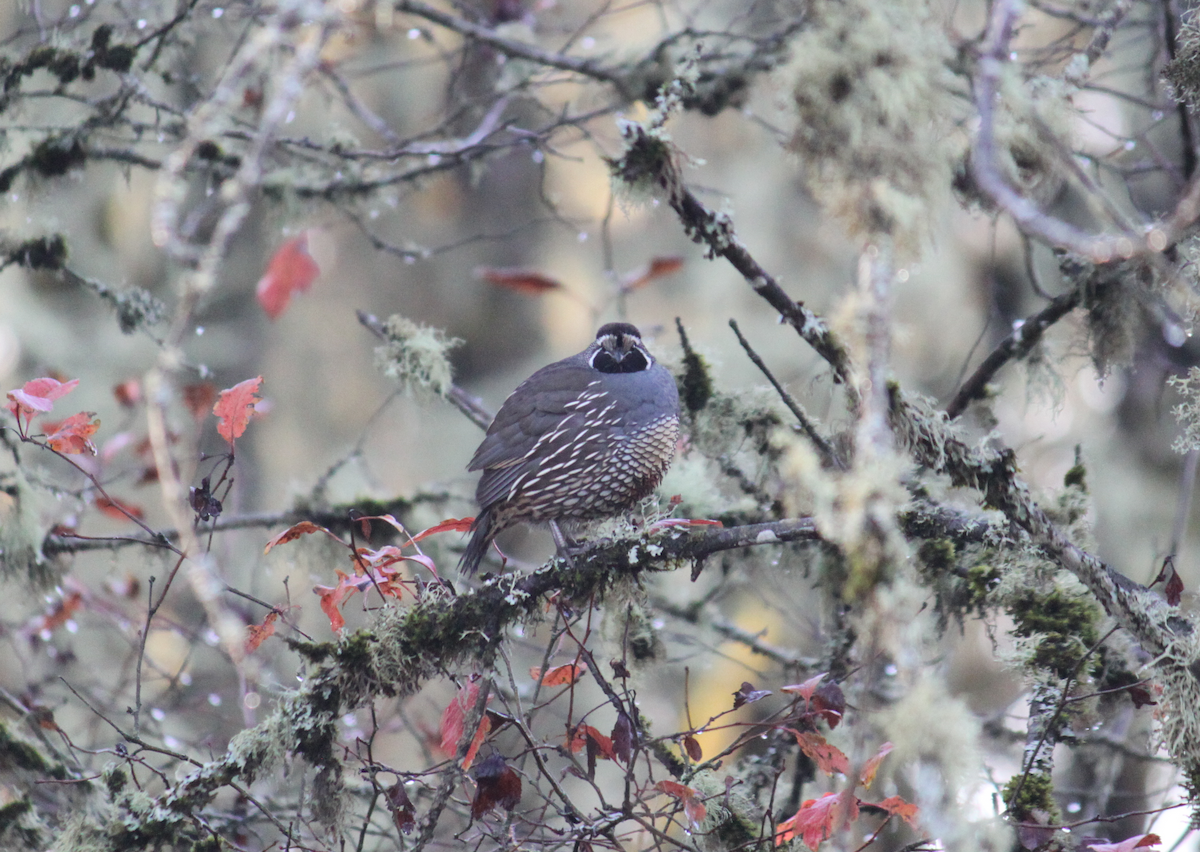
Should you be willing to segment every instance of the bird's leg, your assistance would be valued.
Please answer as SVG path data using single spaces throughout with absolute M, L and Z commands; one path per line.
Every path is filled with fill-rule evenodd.
M 549 525 L 558 555 L 564 558 L 571 567 L 575 567 L 571 551 L 575 545 L 575 542 L 568 538 L 562 530 L 557 521 L 551 520 Z

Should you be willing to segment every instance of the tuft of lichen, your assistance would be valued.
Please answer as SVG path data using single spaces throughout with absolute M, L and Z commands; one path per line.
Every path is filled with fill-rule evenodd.
M 1184 430 L 1182 435 L 1175 440 L 1172 448 L 1177 452 L 1183 454 L 1200 449 L 1200 368 L 1191 367 L 1186 376 L 1172 376 L 1167 380 L 1175 389 L 1182 401 L 1173 408 L 1173 413 L 1177 421 Z
M 382 325 L 387 341 L 375 350 L 377 367 L 386 375 L 399 381 L 407 390 L 416 389 L 430 392 L 445 397 L 452 388 L 453 377 L 448 355 L 449 351 L 463 342 L 459 339 L 447 337 L 443 331 L 420 324 L 399 315 L 393 315 Z
M 951 80 L 947 67 L 953 51 L 927 0 L 898 0 L 884 4 L 868 0 L 819 0 L 811 5 L 811 24 L 795 45 L 793 100 L 799 120 L 789 147 L 800 156 L 809 188 L 821 203 L 843 220 L 851 233 L 869 240 L 886 235 L 904 252 L 915 253 L 925 238 L 932 208 L 950 183 L 952 157 L 950 120 L 959 111 L 951 93 Z
M 1193 14 L 1185 19 L 1177 34 L 1174 47 L 1175 57 L 1163 67 L 1163 76 L 1170 84 L 1177 99 L 1185 103 L 1191 112 L 1196 112 L 1200 107 L 1200 17 Z
M 1136 345 L 1148 321 L 1143 301 L 1155 286 L 1153 268 L 1143 259 L 1135 259 L 1111 264 L 1095 265 L 1075 257 L 1065 257 L 1060 263 L 1064 276 L 1082 288 L 1081 307 L 1085 308 L 1092 360 L 1099 375 L 1105 378 L 1112 370 L 1130 363 Z

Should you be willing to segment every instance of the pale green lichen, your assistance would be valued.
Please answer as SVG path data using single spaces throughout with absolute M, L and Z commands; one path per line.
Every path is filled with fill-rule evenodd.
M 441 330 L 422 325 L 399 315 L 393 315 L 384 324 L 383 328 L 387 342 L 375 349 L 377 367 L 386 375 L 400 381 L 408 390 L 415 389 L 429 391 L 440 396 L 447 396 L 453 385 L 452 369 L 448 356 L 449 351 L 463 342 L 459 339 L 447 337 Z
M 952 94 L 953 81 L 946 67 L 954 53 L 927 0 L 903 0 L 886 4 L 865 0 L 819 0 L 811 5 L 811 24 L 794 46 L 795 60 L 790 69 L 795 79 L 793 97 L 798 119 L 790 147 L 800 156 L 808 186 L 821 203 L 842 219 L 851 233 L 869 239 L 890 236 L 902 251 L 914 253 L 926 236 L 931 211 L 949 184 L 955 152 L 950 144 L 953 116 L 961 111 Z
M 1200 368 L 1191 367 L 1185 377 L 1172 376 L 1167 380 L 1175 389 L 1182 401 L 1173 408 L 1173 413 L 1183 430 L 1183 434 L 1174 441 L 1173 448 L 1181 454 L 1200 449 Z

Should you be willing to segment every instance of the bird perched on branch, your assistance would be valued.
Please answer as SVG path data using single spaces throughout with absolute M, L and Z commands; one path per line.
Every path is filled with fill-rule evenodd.
M 549 523 L 560 551 L 567 546 L 557 522 L 610 518 L 629 510 L 655 490 L 673 459 L 679 430 L 679 398 L 673 375 L 648 352 L 636 327 L 627 323 L 610 323 L 600 327 L 595 340 L 585 351 L 541 368 L 520 385 L 501 406 L 467 469 L 484 471 L 475 492 L 480 509 L 471 527 L 472 535 L 459 565 L 464 575 L 473 573 L 496 535 L 516 523 Z

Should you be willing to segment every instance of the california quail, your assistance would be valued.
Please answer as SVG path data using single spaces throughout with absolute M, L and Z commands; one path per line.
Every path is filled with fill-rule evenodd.
M 502 405 L 467 469 L 484 471 L 475 492 L 481 508 L 471 527 L 472 536 L 459 565 L 464 574 L 473 574 L 495 535 L 516 523 L 591 520 L 618 515 L 636 505 L 656 488 L 673 458 L 678 435 L 679 399 L 673 376 L 646 349 L 637 328 L 627 323 L 609 323 L 598 329 L 596 340 L 584 351 L 540 369 L 518 386 Z

